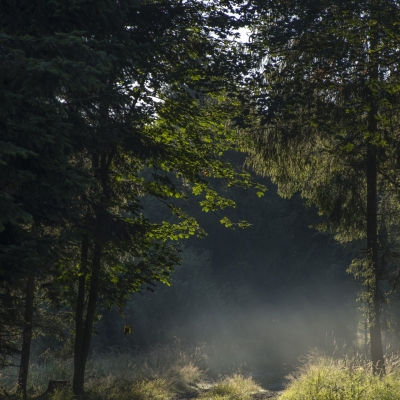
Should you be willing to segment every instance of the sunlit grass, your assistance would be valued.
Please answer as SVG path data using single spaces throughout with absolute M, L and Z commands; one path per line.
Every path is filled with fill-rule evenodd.
M 118 349 L 112 349 L 103 353 L 93 354 L 87 364 L 84 400 L 166 400 L 171 399 L 175 396 L 197 393 L 199 399 L 206 400 L 250 400 L 252 394 L 257 393 L 263 390 L 250 378 L 238 373 L 227 374 L 225 378 L 212 383 L 203 368 L 205 355 L 197 348 L 183 348 L 178 344 L 171 346 L 160 346 L 144 351 L 129 352 Z M 29 397 L 33 397 L 43 394 L 46 390 L 49 380 L 61 380 L 72 381 L 73 365 L 71 360 L 66 361 L 53 359 L 40 363 L 32 363 L 29 376 Z M 71 386 L 40 398 L 44 400 L 75 400 Z M 11 399 L 16 400 L 20 398 L 15 389 L 15 377 L 11 376 L 7 380 L 3 370 L 2 385 L 9 383 L 7 390 Z
M 386 368 L 387 374 L 381 378 L 373 375 L 370 363 L 366 362 L 361 356 L 345 357 L 338 359 L 321 355 L 315 354 L 309 357 L 297 375 L 291 378 L 291 382 L 288 387 L 279 398 L 279 400 L 371 400 L 369 399 L 379 400 L 400 399 L 400 372 L 399 361 L 397 357 L 388 358 Z
M 85 399 L 93 400 L 165 400 L 173 398 L 179 391 L 179 385 L 177 386 L 177 375 L 170 374 L 175 378 L 169 380 L 157 378 L 154 379 L 140 378 L 133 382 L 120 382 L 115 385 L 109 383 L 98 384 L 87 391 Z M 262 391 L 261 387 L 256 384 L 251 378 L 247 378 L 239 374 L 234 374 L 218 382 L 210 389 L 205 392 L 199 394 L 198 399 L 207 400 L 248 400 L 252 399 L 251 395 Z M 194 378 L 198 378 L 197 374 L 192 367 L 185 369 L 184 367 L 180 372 L 180 382 L 187 382 Z M 48 398 L 48 400 L 71 400 L 74 398 L 70 391 L 64 390 L 56 393 Z
M 252 394 L 259 393 L 263 389 L 253 381 L 250 377 L 246 378 L 240 374 L 235 374 L 232 376 L 230 376 L 219 382 L 215 385 L 208 391 L 204 393 L 199 397 L 200 399 L 215 400 L 250 400 Z
M 87 391 L 87 398 L 91 400 L 104 400 L 108 399 L 113 400 L 165 400 L 171 398 L 173 392 L 171 388 L 170 382 L 163 379 L 138 379 L 134 381 L 113 386 L 101 385 L 94 387 Z
M 173 393 L 189 391 L 199 382 L 204 379 L 204 373 L 201 367 L 203 356 L 197 348 L 182 349 L 179 345 L 168 345 L 155 347 L 146 351 L 137 350 L 133 352 L 120 349 L 111 349 L 106 352 L 92 355 L 87 364 L 85 376 L 85 390 L 90 398 L 97 399 L 125 399 L 125 395 L 130 399 L 167 399 Z M 36 396 L 45 392 L 50 380 L 66 380 L 72 382 L 73 370 L 73 361 L 52 359 L 45 362 L 32 362 L 30 365 L 28 385 L 28 392 L 30 396 Z M 0 371 L 0 386 L 4 388 L 7 393 L 16 393 L 17 371 L 15 367 Z M 55 399 L 67 398 L 68 390 L 64 390 L 55 395 Z
M 126 382 L 122 385 L 108 386 L 103 384 L 93 388 L 85 393 L 84 399 L 87 400 L 165 400 L 170 398 L 173 394 L 170 389 L 168 382 L 162 379 L 146 380 L 148 379 L 142 379 L 134 382 Z M 48 396 L 45 400 L 77 400 L 70 389 L 63 389 L 65 390 L 60 390 L 53 394 Z

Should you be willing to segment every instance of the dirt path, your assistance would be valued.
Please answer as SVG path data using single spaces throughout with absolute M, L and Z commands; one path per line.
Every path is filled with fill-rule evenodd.
M 280 391 L 266 391 L 264 392 L 251 395 L 253 399 L 256 400 L 273 399 L 277 399 L 278 397 L 282 392 Z M 170 400 L 192 400 L 197 398 L 200 396 L 200 392 L 195 391 L 197 392 L 193 392 L 181 394 L 175 396 Z
M 252 399 L 256 400 L 273 399 L 277 400 L 278 398 L 283 392 L 288 382 L 285 378 L 285 371 L 276 370 L 262 371 L 254 371 L 251 375 L 255 382 L 264 389 L 263 391 L 252 395 Z M 205 381 L 200 383 L 190 392 L 178 394 L 174 396 L 171 400 L 187 400 L 198 399 L 201 395 L 203 400 L 212 400 L 211 394 L 209 398 L 207 394 L 216 383 L 212 381 Z
M 252 397 L 256 400 L 267 399 L 277 399 L 278 397 L 282 392 L 277 392 L 269 391 L 265 393 L 254 394 Z

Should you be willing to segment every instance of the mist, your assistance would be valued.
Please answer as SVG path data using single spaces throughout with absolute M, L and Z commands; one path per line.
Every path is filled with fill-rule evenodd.
M 128 348 L 133 352 L 162 345 L 178 345 L 182 348 L 199 347 L 204 357 L 204 366 L 210 375 L 215 377 L 235 371 L 249 374 L 270 388 L 299 366 L 303 357 L 314 349 L 330 354 L 363 351 L 359 335 L 363 320 L 360 304 L 356 302 L 361 287 L 346 270 L 357 247 L 345 248 L 337 244 L 330 235 L 319 233 L 309 226 L 320 221 L 316 211 L 305 206 L 299 196 L 289 200 L 280 198 L 271 184 L 264 199 L 255 198 L 238 189 L 234 195 L 238 208 L 231 213 L 230 218 L 244 218 L 252 224 L 251 228 L 230 230 L 215 224 L 216 215 L 203 214 L 198 217 L 208 233 L 208 237 L 191 239 L 182 251 L 183 264 L 173 273 L 170 287 L 160 284 L 131 296 L 121 317 L 117 310 L 104 311 L 98 327 L 99 334 L 94 340 L 94 352 L 110 347 Z M 123 329 L 126 324 L 132 325 L 132 335 L 123 335 Z

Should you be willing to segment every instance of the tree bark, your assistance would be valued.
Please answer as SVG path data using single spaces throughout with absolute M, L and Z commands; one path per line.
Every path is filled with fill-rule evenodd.
M 94 175 L 101 185 L 100 202 L 95 213 L 96 217 L 96 221 L 93 236 L 94 246 L 91 267 L 91 275 L 89 292 L 85 318 L 83 317 L 84 313 L 84 281 L 79 281 L 78 295 L 79 315 L 77 306 L 76 327 L 76 336 L 75 343 L 73 389 L 75 395 L 84 395 L 84 389 L 85 368 L 90 348 L 97 302 L 100 286 L 101 263 L 103 248 L 103 241 L 101 233 L 103 226 L 103 221 L 102 214 L 108 199 L 108 172 L 116 150 L 112 149 L 108 157 L 106 153 L 99 155 L 94 154 L 92 160 L 92 166 L 94 171 Z M 87 266 L 87 248 L 85 254 L 83 245 L 82 248 L 82 257 L 86 254 L 86 262 L 81 264 Z
M 22 335 L 23 339 L 18 384 L 19 390 L 22 392 L 24 400 L 27 396 L 27 383 L 29 367 L 29 362 L 31 346 L 32 336 L 32 324 L 33 320 L 34 300 L 35 280 L 35 276 L 30 276 L 27 280 L 25 294 L 25 310 L 24 314 L 25 326 Z
M 365 355 L 367 358 L 369 350 L 368 333 L 369 322 L 368 321 L 368 316 L 366 316 L 366 318 L 364 322 L 364 343 Z
M 102 246 L 99 242 L 95 244 L 93 258 L 88 302 L 85 321 L 83 325 L 79 343 L 76 337 L 75 350 L 75 359 L 73 383 L 73 390 L 75 395 L 82 395 L 84 392 L 84 383 L 85 369 L 90 347 L 94 322 L 94 318 L 97 305 L 97 301 L 99 288 L 101 263 Z
M 369 307 L 370 341 L 371 351 L 371 359 L 374 373 L 382 375 L 385 373 L 385 367 L 381 331 L 381 308 L 380 289 L 381 273 L 378 261 L 378 201 L 377 178 L 377 147 L 373 142 L 378 131 L 377 116 L 378 118 L 378 105 L 376 97 L 371 87 L 368 87 L 368 100 L 370 108 L 368 114 L 368 130 L 369 136 L 367 144 L 366 170 L 367 178 L 367 255 L 373 278 L 370 286 L 371 296 Z M 376 32 L 371 31 L 370 42 L 370 49 L 369 84 L 374 85 L 379 79 L 379 64 L 378 55 L 375 51 L 378 46 L 378 36 Z M 371 15 L 374 20 L 376 16 L 375 2 L 371 0 Z
M 373 282 L 371 285 L 371 294 L 372 298 L 369 307 L 370 340 L 371 344 L 371 358 L 374 373 L 385 374 L 385 368 L 381 332 L 381 325 L 380 316 L 381 312 L 380 291 L 380 276 L 378 262 L 378 246 L 377 223 L 377 210 L 378 206 L 377 197 L 377 180 L 376 149 L 373 144 L 368 143 L 367 148 L 367 250 L 369 266 L 372 270 L 373 276 Z
M 87 273 L 89 242 L 88 237 L 85 233 L 82 240 L 81 251 L 81 268 L 80 275 L 78 279 L 78 287 L 77 302 L 75 320 L 75 333 L 74 356 L 74 365 L 73 388 L 74 394 L 82 394 L 84 382 L 84 371 L 81 370 L 82 347 L 84 328 L 84 318 L 85 296 L 85 284 Z

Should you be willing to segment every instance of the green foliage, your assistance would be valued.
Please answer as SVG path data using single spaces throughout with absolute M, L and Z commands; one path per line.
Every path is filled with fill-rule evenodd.
M 79 311 L 90 332 L 97 304 L 121 307 L 131 293 L 159 282 L 169 284 L 172 271 L 180 262 L 178 241 L 203 232 L 196 220 L 172 202 L 195 192 L 204 211 L 214 211 L 234 206 L 234 202 L 214 189 L 210 179 L 225 179 L 228 183 L 262 191 L 263 187 L 253 182 L 247 173 L 237 171 L 219 158 L 229 149 L 235 147 L 236 134 L 228 119 L 238 111 L 238 104 L 230 100 L 240 67 L 231 53 L 226 35 L 238 24 L 229 4 L 158 2 L 117 1 L 74 1 L 66 7 L 64 1 L 54 0 L 45 7 L 38 2 L 6 3 L 1 5 L 2 19 L 0 63 L 2 72 L 1 108 L 0 225 L 0 282 L 4 287 L 21 285 L 19 279 L 29 273 L 38 277 L 39 287 L 55 306 L 64 303 Z M 174 220 L 153 221 L 146 217 L 143 208 L 146 196 L 168 204 Z M 87 292 L 91 297 L 87 310 L 82 302 Z
M 253 130 L 245 132 L 252 138 L 248 148 L 252 154 L 249 162 L 258 172 L 269 176 L 278 184 L 280 193 L 285 197 L 299 192 L 323 214 L 329 218 L 329 227 L 343 243 L 366 236 L 366 150 L 368 142 L 376 146 L 378 159 L 378 176 L 380 193 L 396 191 L 398 171 L 397 157 L 393 154 L 399 146 L 398 117 L 398 94 L 391 92 L 396 83 L 394 71 L 397 67 L 396 38 L 400 37 L 398 26 L 395 22 L 399 13 L 398 5 L 378 1 L 370 3 L 308 2 L 289 0 L 278 5 L 271 1 L 259 6 L 262 19 L 252 21 L 252 43 L 249 45 L 259 65 L 254 75 L 255 106 L 249 117 L 257 121 Z M 377 133 L 370 132 L 368 112 L 370 105 L 369 89 L 379 102 L 376 118 L 377 123 Z M 366 43 L 371 35 L 382 37 L 389 35 L 390 39 L 379 44 L 375 52 Z M 371 67 L 378 53 L 382 76 L 377 80 L 371 76 Z M 375 17 L 379 22 L 375 24 L 369 24 Z

